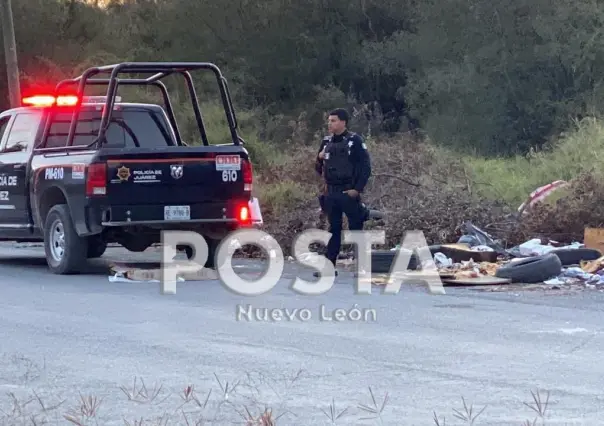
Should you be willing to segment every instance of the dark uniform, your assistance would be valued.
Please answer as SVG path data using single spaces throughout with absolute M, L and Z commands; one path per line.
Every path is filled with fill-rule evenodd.
M 315 168 L 318 173 L 323 175 L 326 185 L 322 201 L 322 206 L 328 217 L 332 235 L 327 247 L 327 258 L 335 265 L 341 246 L 342 215 L 346 214 L 350 230 L 363 230 L 363 224 L 366 219 L 366 210 L 362 204 L 360 195 L 363 191 L 371 175 L 371 162 L 366 146 L 361 136 L 347 130 L 342 134 L 324 138 L 319 149 L 319 154 L 325 146 L 325 156 L 324 160 L 317 159 Z M 359 193 L 359 197 L 352 197 L 343 191 L 354 189 Z

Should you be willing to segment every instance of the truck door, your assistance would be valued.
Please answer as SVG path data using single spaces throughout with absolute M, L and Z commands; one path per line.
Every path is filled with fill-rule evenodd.
M 0 145 L 0 227 L 17 229 L 28 228 L 29 224 L 27 182 L 27 167 L 41 119 L 41 113 L 37 111 L 28 111 L 15 114 L 13 118 L 8 124 L 8 131 L 2 138 Z

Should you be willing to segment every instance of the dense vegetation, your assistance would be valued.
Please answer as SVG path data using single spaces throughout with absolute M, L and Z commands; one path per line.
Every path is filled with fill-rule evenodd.
M 415 212 L 427 206 L 450 205 L 451 197 L 464 199 L 453 222 L 470 213 L 467 208 L 481 192 L 512 203 L 520 202 L 527 192 L 564 174 L 560 164 L 536 167 L 540 174 L 510 179 L 510 168 L 534 168 L 534 161 L 521 158 L 502 164 L 500 160 L 478 160 L 472 156 L 516 155 L 546 148 L 564 131 L 573 130 L 573 120 L 596 116 L 604 100 L 604 44 L 602 36 L 604 3 L 591 0 L 505 0 L 495 3 L 485 0 L 353 0 L 231 0 L 121 0 L 95 1 L 61 0 L 21 0 L 12 2 L 24 90 L 43 87 L 91 66 L 125 60 L 142 61 L 171 60 L 216 62 L 227 76 L 244 136 L 249 141 L 265 184 L 261 189 L 270 216 L 278 214 L 291 228 L 292 218 L 284 219 L 287 209 L 314 211 L 315 180 L 307 158 L 318 142 L 326 110 L 344 105 L 354 113 L 354 129 L 361 132 L 373 145 L 380 188 L 388 182 L 393 188 L 369 200 L 385 210 Z M 205 100 L 213 92 L 200 88 L 214 140 L 219 139 L 223 119 L 216 104 Z M 184 96 L 180 98 L 178 111 L 188 138 L 196 138 Z M 8 107 L 4 70 L 0 67 L 0 100 Z M 407 222 L 403 226 L 436 227 L 434 235 L 442 235 L 442 224 Z
M 324 110 L 338 104 L 358 105 L 358 114 L 373 121 L 373 132 L 393 132 L 421 128 L 437 142 L 450 146 L 469 147 L 484 153 L 509 153 L 539 145 L 568 126 L 571 119 L 599 109 L 603 101 L 604 48 L 601 37 L 604 3 L 591 0 L 507 0 L 495 3 L 484 0 L 415 1 L 411 0 L 296 0 L 221 1 L 163 0 L 104 1 L 107 7 L 102 10 L 95 1 L 59 0 L 21 0 L 13 4 L 22 73 L 32 79 L 49 78 L 95 63 L 122 60 L 209 60 L 222 67 L 236 90 L 238 106 L 250 109 L 260 106 L 271 115 L 284 114 L 297 119 L 302 112 L 314 129 L 322 123 Z

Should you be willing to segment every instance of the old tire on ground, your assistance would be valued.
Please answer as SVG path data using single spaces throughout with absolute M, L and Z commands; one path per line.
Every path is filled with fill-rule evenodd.
M 67 205 L 61 204 L 52 207 L 46 217 L 44 229 L 44 245 L 47 263 L 52 273 L 59 274 L 71 274 L 80 272 L 81 268 L 86 264 L 88 247 L 86 238 L 80 237 L 75 230 Z
M 88 245 L 87 258 L 89 259 L 98 258 L 102 257 L 105 252 L 107 248 L 107 242 L 103 241 L 101 237 L 95 235 L 87 238 L 87 247 Z
M 433 257 L 436 253 L 437 253 L 441 251 L 442 245 L 438 244 L 437 245 L 433 245 L 429 246 L 428 247 Z
M 552 250 L 551 253 L 555 254 L 561 260 L 562 266 L 579 265 L 583 261 L 588 261 L 595 260 L 601 257 L 602 255 L 600 251 L 593 249 L 584 248 L 570 249 L 566 249 L 562 248 L 560 249 Z
M 555 254 L 549 253 L 541 256 L 535 256 L 514 261 L 497 269 L 495 276 L 501 278 L 509 278 L 515 283 L 539 283 L 558 276 L 561 272 L 562 268 L 562 264 L 559 258 Z
M 372 273 L 390 273 L 398 252 L 393 250 L 374 250 L 371 257 L 372 267 Z M 419 257 L 417 252 L 412 252 L 407 269 L 412 270 L 417 270 L 420 266 Z M 441 249 L 441 245 L 432 245 L 428 247 L 433 258 L 435 253 L 439 252 Z
M 396 259 L 398 252 L 397 250 L 374 250 L 371 254 L 371 273 L 390 273 Z M 414 270 L 417 268 L 417 255 L 405 249 L 406 252 L 411 253 L 411 255 L 407 269 Z M 400 249 L 401 251 L 404 249 Z

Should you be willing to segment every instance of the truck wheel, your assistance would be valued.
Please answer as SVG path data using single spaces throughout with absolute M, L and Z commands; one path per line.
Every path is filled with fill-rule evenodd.
M 216 259 L 217 249 L 221 241 L 213 238 L 205 237 L 208 245 L 208 259 L 205 266 L 206 268 L 215 269 L 217 267 L 216 263 Z
M 91 259 L 94 258 L 101 258 L 105 251 L 107 247 L 107 243 L 97 236 L 91 236 L 93 237 L 88 237 L 87 241 L 88 251 L 87 258 Z
M 51 271 L 56 274 L 71 274 L 80 272 L 80 268 L 86 263 L 88 247 L 86 239 L 79 236 L 75 229 L 67 206 L 63 204 L 53 206 L 49 212 L 46 218 L 44 230 L 44 244 L 46 257 L 48 265 Z
M 212 238 L 205 237 L 208 247 L 208 258 L 204 266 L 206 268 L 214 269 L 216 267 L 215 264 L 217 248 L 221 240 L 212 239 Z M 188 259 L 191 259 L 193 256 L 193 248 L 189 246 L 182 246 L 182 248 L 185 252 Z

